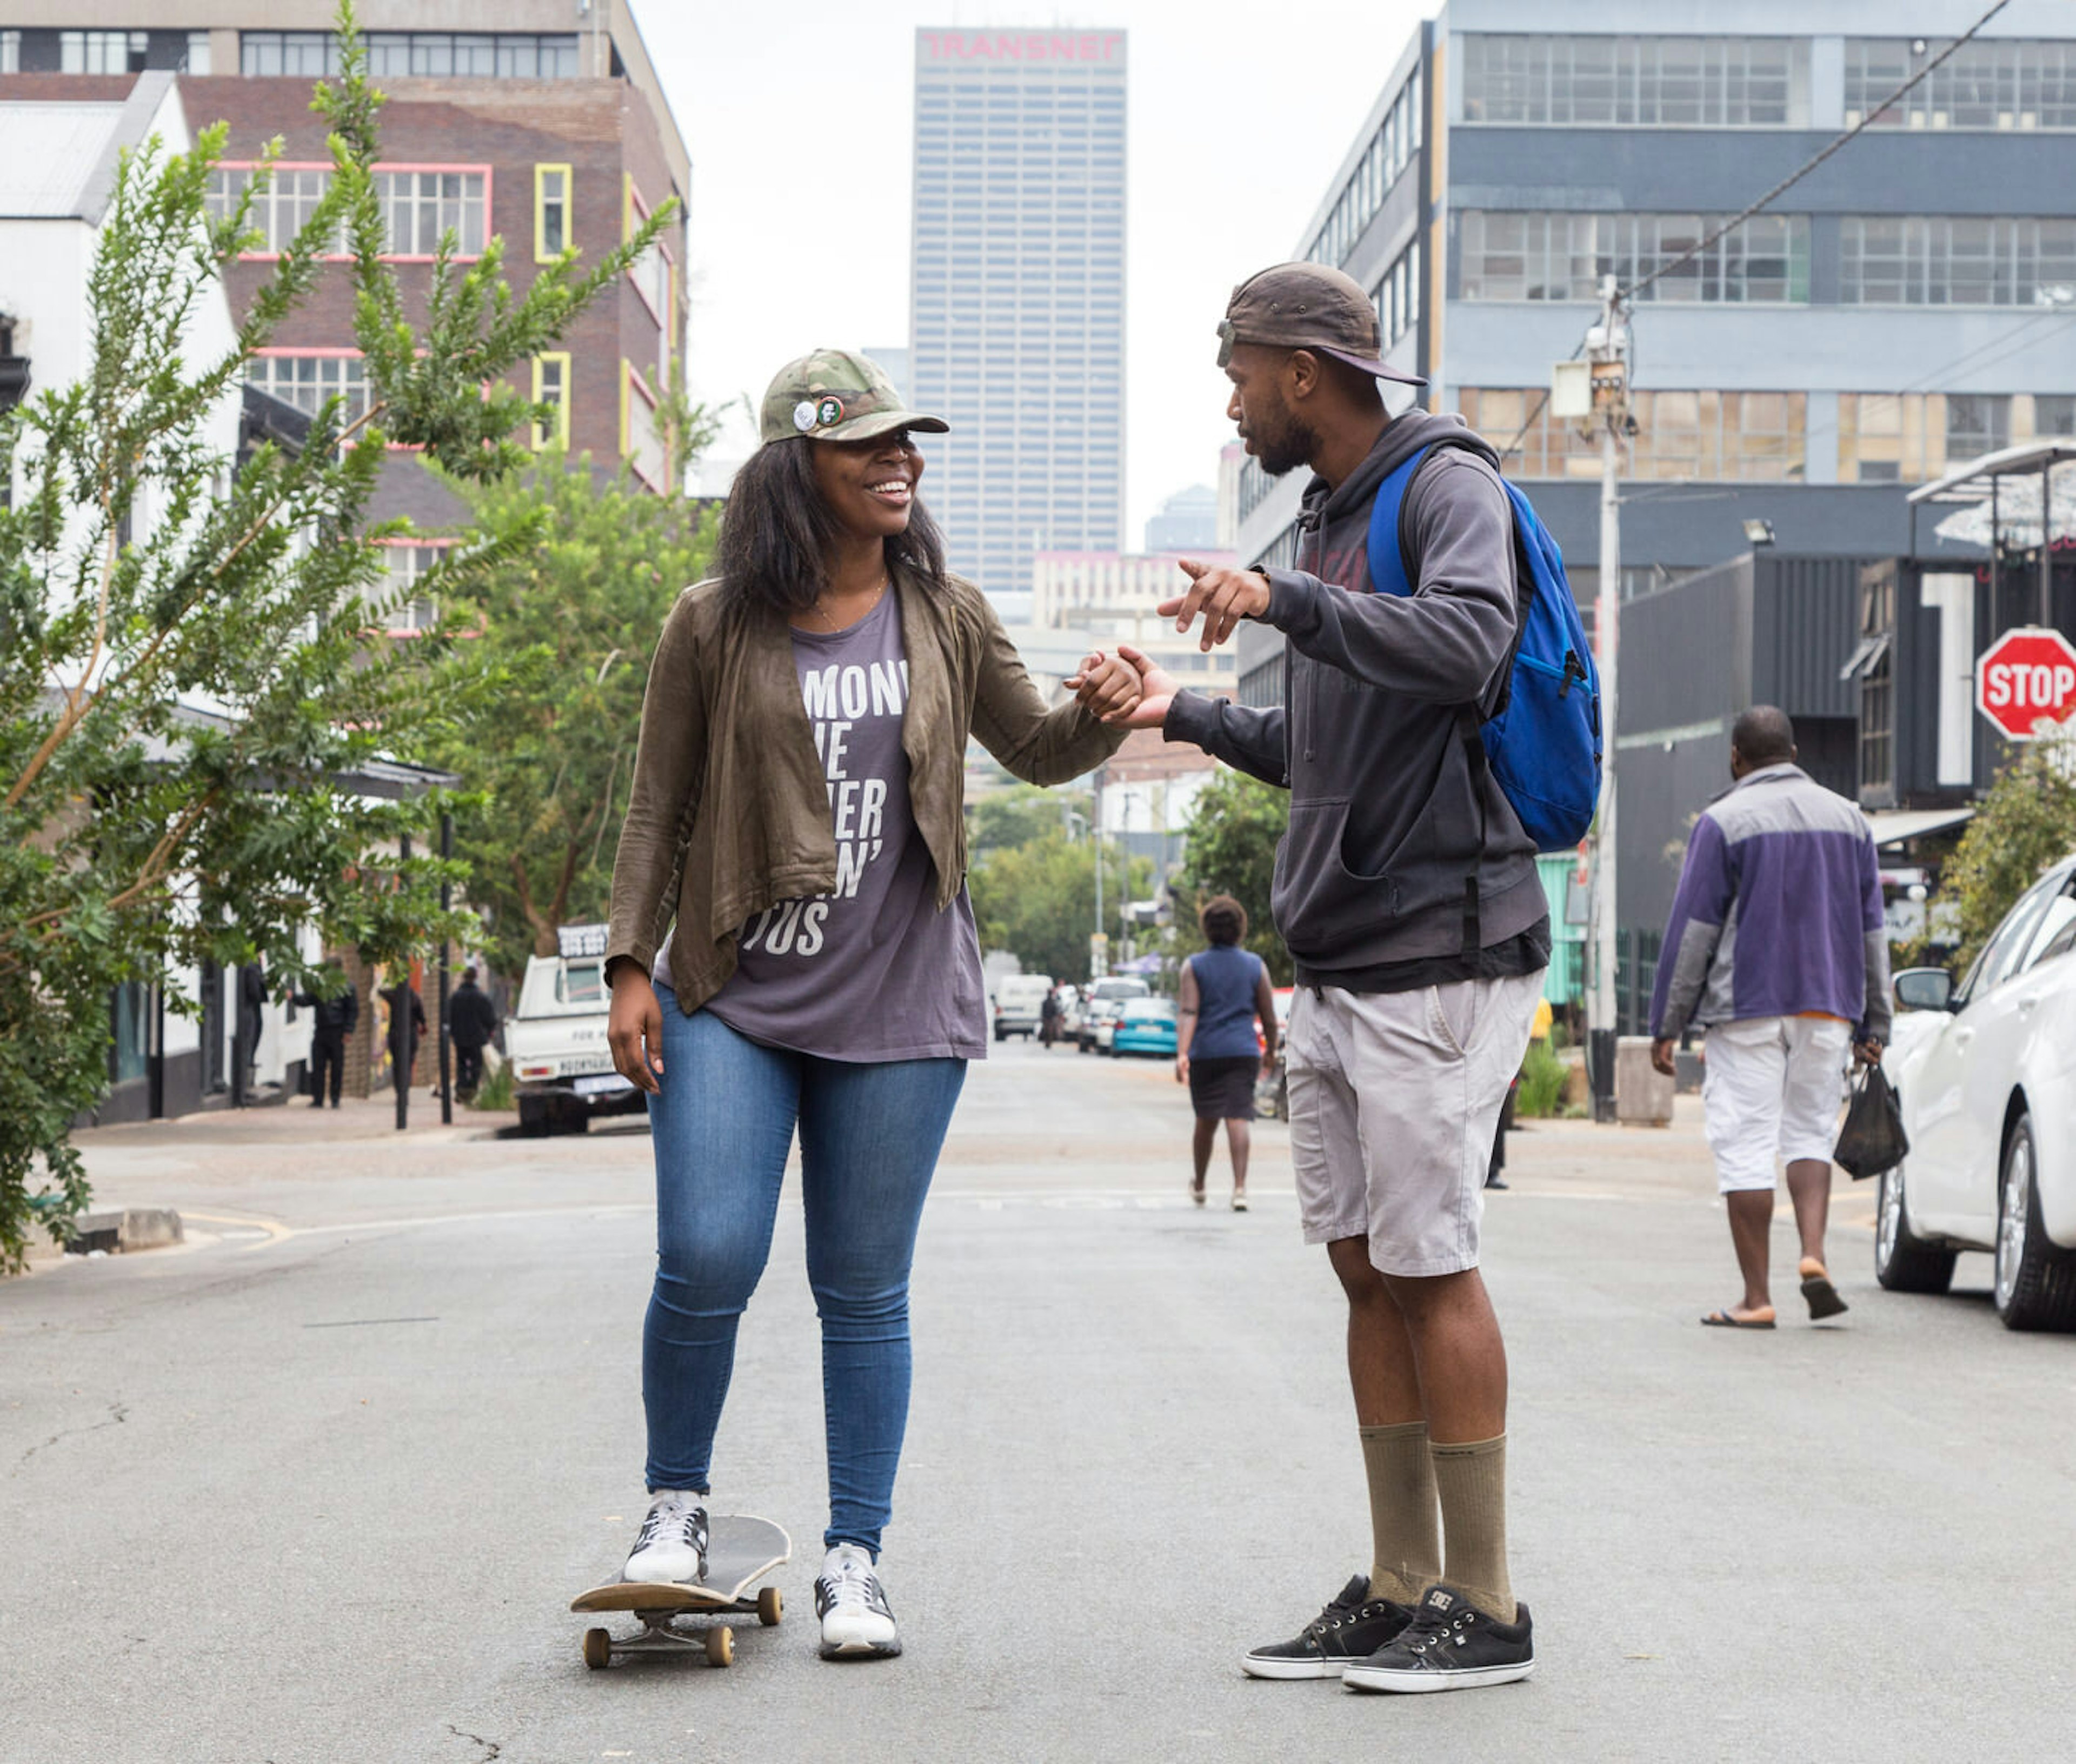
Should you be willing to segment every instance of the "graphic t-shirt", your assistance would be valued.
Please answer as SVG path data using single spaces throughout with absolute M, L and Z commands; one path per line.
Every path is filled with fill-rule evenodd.
M 837 887 L 828 894 L 779 903 L 740 928 L 737 970 L 704 1007 L 750 1039 L 812 1055 L 860 1063 L 932 1057 L 984 1058 L 986 1051 L 985 1000 L 976 928 L 965 888 L 943 912 L 936 911 L 935 866 L 911 812 L 901 726 L 909 687 L 897 599 L 888 592 L 866 617 L 841 632 L 791 631 L 796 672 L 828 790 L 837 852 Z M 656 957 L 653 977 L 668 984 L 669 939 Z

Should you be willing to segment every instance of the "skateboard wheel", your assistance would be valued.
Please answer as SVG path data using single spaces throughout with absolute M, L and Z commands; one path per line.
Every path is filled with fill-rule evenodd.
M 609 1632 L 603 1627 L 595 1627 L 586 1630 L 582 1641 L 582 1653 L 585 1665 L 594 1671 L 607 1667 L 611 1656 L 611 1640 Z
M 765 1626 L 777 1626 L 782 1620 L 783 1604 L 782 1591 L 775 1587 L 767 1587 L 759 1590 L 757 1600 L 757 1613 L 760 1624 Z
M 717 1626 L 708 1630 L 705 1641 L 705 1651 L 710 1665 L 718 1667 L 726 1667 L 733 1662 L 733 1630 L 726 1626 Z

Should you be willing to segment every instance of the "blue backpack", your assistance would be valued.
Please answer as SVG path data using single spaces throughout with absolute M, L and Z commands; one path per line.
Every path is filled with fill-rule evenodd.
M 1518 567 L 1525 604 L 1497 707 L 1482 721 L 1476 743 L 1538 853 L 1574 850 L 1588 832 L 1596 814 L 1601 778 L 1601 728 L 1596 670 L 1556 543 L 1519 488 L 1501 478 L 1513 513 Z M 1411 479 L 1435 448 L 1422 448 L 1397 467 L 1379 486 L 1368 537 L 1369 576 L 1376 591 L 1404 596 L 1413 593 L 1413 573 L 1407 567 L 1400 517 Z

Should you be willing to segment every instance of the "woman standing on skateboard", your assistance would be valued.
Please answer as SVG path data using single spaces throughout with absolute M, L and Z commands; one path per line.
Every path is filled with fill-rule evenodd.
M 891 1655 L 901 1646 L 876 1567 L 905 1427 L 911 1372 L 907 1282 L 921 1209 L 969 1059 L 984 1057 L 988 1035 L 978 940 L 965 884 L 962 766 L 969 733 L 1027 781 L 1058 783 L 1099 764 L 1122 740 L 1098 719 L 1137 699 L 1136 671 L 1094 656 L 1073 681 L 1082 701 L 1048 711 L 982 592 L 945 571 L 940 535 L 915 496 L 924 462 L 911 438 L 948 425 L 907 410 L 882 371 L 862 356 L 824 350 L 782 369 L 762 401 L 760 448 L 737 474 L 720 529 L 717 575 L 684 591 L 664 624 L 646 695 L 632 791 L 615 862 L 608 958 L 615 1066 L 649 1094 L 658 1179 L 658 1263 L 642 1344 L 650 1506 L 624 1573 L 629 1580 L 694 1581 L 704 1575 L 711 1452 L 731 1372 L 737 1323 L 768 1259 L 786 1162 L 799 1135 L 808 1273 L 821 1322 L 830 1512 L 816 1597 L 824 1657 Z

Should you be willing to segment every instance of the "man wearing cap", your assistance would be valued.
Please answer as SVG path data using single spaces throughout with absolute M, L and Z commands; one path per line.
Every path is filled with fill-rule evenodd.
M 1547 914 L 1530 841 L 1476 748 L 1480 715 L 1500 685 L 1518 625 L 1513 527 L 1493 450 L 1453 416 L 1388 413 L 1377 382 L 1422 383 L 1383 363 L 1376 312 L 1359 285 L 1337 270 L 1296 263 L 1266 270 L 1236 288 L 1219 331 L 1232 417 L 1248 451 L 1272 476 L 1309 464 L 1294 568 L 1240 571 L 1183 562 L 1191 584 L 1159 609 L 1185 631 L 1202 619 L 1206 650 L 1251 617 L 1286 637 L 1285 704 L 1255 710 L 1184 690 L 1131 649 L 1147 694 L 1127 723 L 1153 727 L 1291 793 L 1289 833 L 1277 856 L 1271 904 L 1296 964 L 1296 991 L 1286 1034 L 1291 1148 L 1306 1239 L 1324 1245 L 1350 1305 L 1347 1353 L 1372 1511 L 1372 1559 L 1294 1638 L 1253 1649 L 1242 1666 L 1259 1678 L 1338 1677 L 1356 1689 L 1422 1691 L 1490 1685 L 1527 1676 L 1534 1665 L 1529 1612 L 1512 1594 L 1505 1536 L 1505 1354 L 1478 1266 L 1482 1189 L 1501 1104 L 1525 1053 L 1551 946 Z M 1411 595 L 1373 593 L 1366 557 L 1372 506 L 1385 477 L 1424 450 L 1405 494 L 1397 534 Z

